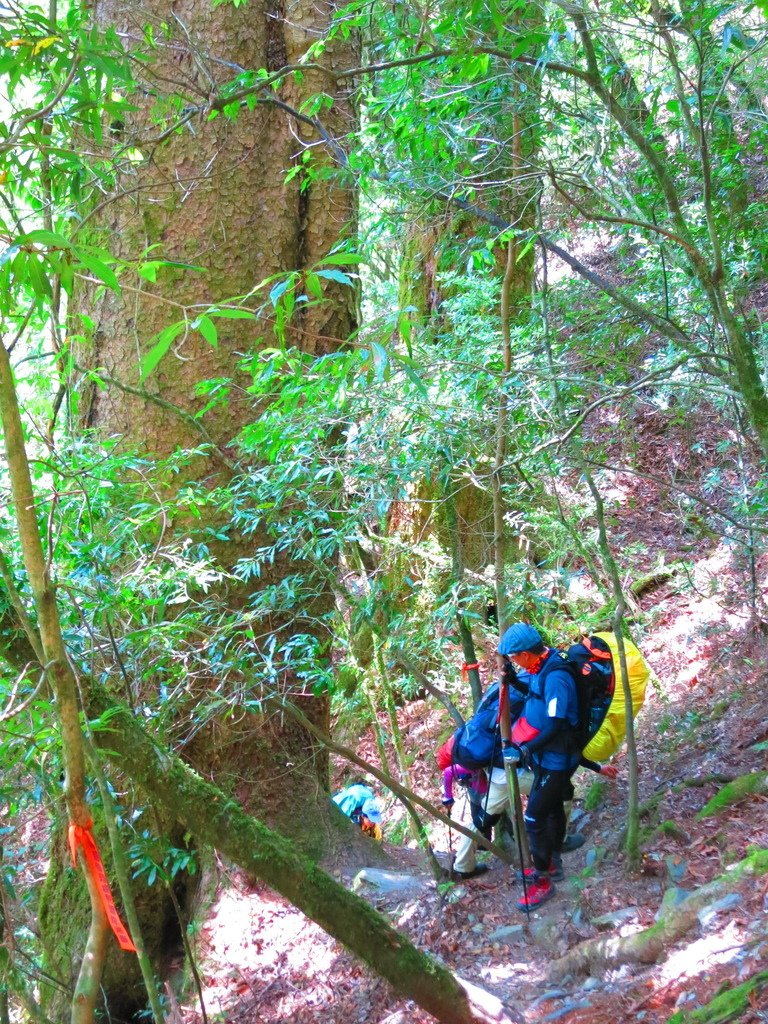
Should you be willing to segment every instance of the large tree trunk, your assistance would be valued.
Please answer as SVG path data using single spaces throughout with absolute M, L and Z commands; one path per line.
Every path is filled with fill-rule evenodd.
M 328 31 L 336 4 L 322 0 L 252 0 L 239 7 L 202 0 L 147 0 L 141 4 L 96 0 L 93 17 L 101 30 L 113 26 L 127 49 L 145 48 L 148 60 L 134 63 L 138 87 L 127 98 L 136 109 L 106 131 L 117 169 L 112 192 L 93 209 L 81 234 L 128 264 L 147 259 L 174 261 L 150 282 L 126 269 L 120 294 L 85 281 L 73 301 L 69 317 L 78 331 L 88 323 L 88 335 L 79 347 L 78 362 L 84 370 L 97 369 L 106 387 L 93 387 L 87 374 L 80 379 L 79 421 L 104 438 L 118 438 L 121 449 L 160 459 L 204 443 L 201 426 L 212 441 L 207 452 L 188 457 L 174 483 L 152 482 L 166 500 L 183 484 L 203 481 L 206 488 L 227 488 L 237 470 L 232 439 L 259 414 L 246 390 L 251 381 L 237 366 L 243 355 L 276 343 L 273 309 L 256 319 L 217 319 L 218 344 L 215 348 L 193 328 L 181 333 L 155 370 L 142 379 L 139 366 L 162 330 L 186 317 L 190 325 L 204 307 L 250 294 L 264 279 L 310 268 L 355 229 L 356 194 L 309 123 L 292 115 L 310 95 L 324 91 L 335 101 L 322 119 L 338 147 L 356 123 L 350 84 L 339 84 L 333 74 L 356 63 L 355 40 L 329 44 L 309 71 L 253 96 L 256 105 L 241 104 L 234 119 L 219 112 L 221 86 L 242 72 L 274 71 L 296 63 Z M 292 837 L 304 851 L 320 857 L 339 826 L 329 813 L 327 756 L 292 719 L 240 714 L 211 722 L 184 745 L 184 756 L 208 777 L 215 777 L 251 811 Z M 341 345 L 354 328 L 355 298 L 351 288 L 323 279 L 324 300 L 297 306 L 284 340 L 310 354 L 323 354 Z M 268 540 L 262 535 L 239 536 L 235 531 L 208 546 L 225 572 Z M 158 963 L 168 899 L 158 885 L 142 903 L 149 942 Z M 209 399 L 196 394 L 196 384 L 210 378 L 233 380 L 228 399 L 194 420 Z M 246 607 L 250 591 L 232 579 L 215 594 L 220 614 Z M 286 640 L 293 630 L 287 615 L 258 622 L 265 649 L 270 639 Z M 327 729 L 328 700 L 311 694 L 297 697 L 309 718 Z M 194 536 L 201 526 L 221 526 L 222 517 L 197 524 L 178 515 L 163 538 Z M 300 613 L 302 629 L 332 607 L 331 599 L 316 593 Z M 269 584 L 298 569 L 287 554 L 264 571 L 258 584 Z M 106 986 L 113 1006 L 124 1007 L 127 989 L 140 994 L 136 979 Z M 253 675 L 242 684 L 259 687 L 260 640 L 248 652 Z M 276 671 L 285 690 L 299 689 L 289 662 Z M 149 702 L 163 677 L 155 671 L 140 699 Z M 231 694 L 240 681 L 218 677 L 219 694 Z M 269 287 L 243 303 L 254 310 L 267 300 Z M 196 677 L 194 702 L 206 700 L 205 678 Z M 60 895 L 53 884 L 47 887 L 48 905 L 59 907 Z M 320 173 L 306 176 L 304 155 Z M 286 184 L 286 174 L 299 163 L 303 169 Z M 47 936 L 48 949 L 57 948 L 56 936 Z M 266 689 L 275 671 L 263 672 Z M 179 119 L 184 126 L 162 136 Z M 200 107 L 192 117 L 179 114 Z
M 247 294 L 265 278 L 315 265 L 355 224 L 355 196 L 338 174 L 320 174 L 308 184 L 300 173 L 286 185 L 284 178 L 312 144 L 312 161 L 328 169 L 332 163 L 312 129 L 270 102 L 259 103 L 251 112 L 243 105 L 236 119 L 202 113 L 158 145 L 150 140 L 162 134 L 151 117 L 174 92 L 201 105 L 241 69 L 274 71 L 298 60 L 328 29 L 335 5 L 298 0 L 284 4 L 257 0 L 237 8 L 227 3 L 214 9 L 209 0 L 182 0 L 171 5 L 155 0 L 139 5 L 103 0 L 94 7 L 99 27 L 116 26 L 123 39 L 139 40 L 150 23 L 159 43 L 144 74 L 143 89 L 130 99 L 140 107 L 120 128 L 120 146 L 141 151 L 143 163 L 124 161 L 115 192 L 89 230 L 125 261 L 137 260 L 152 245 L 152 255 L 203 269 L 161 268 L 153 284 L 136 277 L 133 291 L 102 294 L 99 288 L 82 289 L 75 311 L 93 321 L 89 351 L 81 353 L 82 361 L 106 371 L 107 378 L 129 387 L 87 388 L 81 418 L 105 437 L 119 436 L 125 448 L 160 457 L 201 444 L 202 438 L 190 416 L 174 416 L 167 403 L 193 415 L 208 401 L 194 393 L 198 381 L 225 377 L 245 387 L 249 382 L 238 368 L 238 355 L 275 342 L 272 319 L 218 319 L 219 344 L 215 349 L 194 330 L 181 335 L 153 374 L 142 383 L 138 366 L 159 331 L 184 317 L 182 307 L 217 302 Z M 298 823 L 317 823 L 317 787 L 306 784 L 307 737 L 288 723 L 271 721 L 265 734 L 264 723 L 250 717 L 236 730 L 219 731 L 214 752 L 210 734 L 198 739 L 187 752 L 202 768 L 212 756 L 225 771 L 227 758 L 236 758 L 240 797 L 256 811 L 294 835 Z M 354 296 L 349 288 L 328 281 L 326 299 L 295 315 L 287 340 L 313 354 L 333 350 L 354 327 Z M 321 60 L 331 73 L 307 72 L 299 85 L 289 79 L 276 95 L 294 109 L 317 90 L 332 94 L 335 104 L 324 120 L 338 140 L 355 124 L 351 96 L 334 80 L 333 71 L 347 68 L 356 56 L 353 43 L 328 46 Z M 233 387 L 226 402 L 207 412 L 200 422 L 221 451 L 257 413 L 244 390 Z M 182 473 L 211 487 L 226 485 L 230 472 L 216 452 L 190 459 Z M 226 570 L 265 541 L 260 536 L 234 537 L 216 545 L 215 554 Z M 222 607 L 242 607 L 249 594 L 236 584 L 220 594 Z M 267 584 L 296 569 L 286 558 L 261 579 Z M 309 713 L 322 722 L 327 712 L 323 699 L 306 700 Z M 321 755 L 313 765 L 322 790 L 327 785 L 327 764 Z M 285 634 L 287 623 L 272 620 L 268 632 Z M 331 606 L 320 598 L 311 609 L 316 615 Z M 267 297 L 260 293 L 247 304 L 255 308 Z M 185 532 L 192 524 L 180 521 L 173 525 Z M 302 785 L 293 766 L 302 765 Z

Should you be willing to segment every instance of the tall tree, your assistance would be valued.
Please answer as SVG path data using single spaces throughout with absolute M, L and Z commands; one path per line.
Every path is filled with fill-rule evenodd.
M 114 184 L 83 230 L 110 245 L 114 257 L 134 268 L 144 259 L 144 278 L 126 273 L 120 294 L 89 284 L 77 293 L 71 319 L 86 318 L 86 340 L 80 348 L 80 363 L 106 377 L 107 387 L 93 385 L 88 374 L 81 378 L 81 422 L 130 449 L 160 458 L 178 450 L 205 448 L 188 457 L 176 483 L 205 479 L 207 488 L 226 487 L 237 470 L 231 442 L 257 412 L 247 393 L 249 378 L 238 366 L 240 358 L 276 341 L 276 310 L 270 306 L 255 317 L 247 312 L 265 301 L 257 286 L 266 279 L 304 275 L 356 228 L 355 191 L 334 168 L 307 116 L 300 114 L 317 94 L 326 105 L 325 126 L 342 142 L 354 127 L 355 113 L 349 82 L 339 85 L 333 72 L 351 67 L 356 55 L 354 39 L 330 44 L 309 71 L 283 77 L 279 90 L 253 86 L 307 60 L 310 48 L 324 38 L 335 12 L 333 3 L 212 5 L 206 0 L 191 0 L 177 5 L 98 3 L 94 12 L 99 25 L 129 43 L 149 39 L 129 114 L 113 127 Z M 317 819 L 317 794 L 292 772 L 300 764 L 303 778 L 308 748 L 306 735 L 273 720 L 266 725 L 249 715 L 224 741 L 238 753 L 254 807 L 290 832 Z M 308 353 L 326 353 L 344 342 L 354 327 L 355 296 L 347 285 L 326 278 L 311 302 L 299 303 L 287 328 L 288 340 Z M 211 512 L 212 551 L 227 572 L 263 541 L 263 534 L 240 535 Z M 247 606 L 250 592 L 233 578 L 218 596 L 231 608 Z M 263 571 L 261 582 L 274 582 L 291 570 L 290 554 Z M 263 624 L 265 639 L 289 636 L 291 625 L 278 617 Z M 201 381 L 227 379 L 223 400 L 211 403 Z M 294 616 L 321 614 L 329 604 L 321 594 L 312 609 L 294 609 Z M 314 716 L 325 718 L 326 704 L 321 697 L 309 701 Z M 314 769 L 321 788 L 326 786 L 324 758 L 317 758 Z M 173 526 L 183 533 L 194 525 L 181 517 Z M 290 664 L 280 664 L 281 680 L 290 680 Z M 212 755 L 207 742 L 198 742 L 202 759 Z M 205 309 L 230 300 L 219 316 Z M 168 263 L 155 271 L 152 262 L 157 255 Z M 169 350 L 155 370 L 152 365 L 166 346 Z

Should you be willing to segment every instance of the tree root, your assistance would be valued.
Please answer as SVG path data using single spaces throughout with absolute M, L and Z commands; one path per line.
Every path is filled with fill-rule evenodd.
M 757 877 L 768 873 L 768 851 L 763 850 L 753 854 L 733 867 L 727 874 L 721 876 L 697 890 L 680 905 L 671 910 L 652 926 L 638 933 L 624 937 L 603 937 L 582 942 L 552 964 L 549 973 L 551 979 L 556 982 L 568 975 L 599 974 L 607 969 L 628 963 L 652 964 L 659 960 L 667 948 L 677 941 L 696 925 L 699 911 L 735 889 L 744 877 Z

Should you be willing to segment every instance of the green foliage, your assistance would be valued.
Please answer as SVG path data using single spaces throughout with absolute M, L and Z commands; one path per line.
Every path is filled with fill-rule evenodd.
M 156 236 L 131 260 L 87 238 L 91 210 L 122 187 L 150 151 L 121 139 L 121 123 L 147 96 L 137 91 L 132 68 L 152 62 L 171 30 L 149 26 L 130 52 L 117 32 L 97 33 L 84 6 L 70 5 L 54 28 L 37 8 L 24 7 L 17 24 L 0 21 L 0 64 L 7 110 L 0 148 L 0 315 L 6 344 L 12 344 L 47 548 L 70 654 L 79 671 L 107 680 L 170 743 L 186 744 L 211 722 L 261 711 L 291 675 L 309 694 L 328 691 L 358 724 L 372 714 L 359 689 L 379 654 L 396 692 L 411 696 L 417 683 L 399 668 L 398 649 L 448 688 L 458 689 L 456 619 L 470 623 L 479 644 L 493 639 L 481 615 L 496 582 L 492 565 L 471 564 L 459 575 L 445 522 L 448 505 L 469 489 L 489 504 L 493 493 L 496 413 L 502 395 L 507 408 L 507 458 L 499 473 L 507 534 L 516 541 L 502 572 L 511 615 L 536 621 L 557 641 L 605 609 L 571 594 L 576 581 L 602 586 L 591 499 L 574 469 L 585 459 L 607 491 L 609 528 L 619 530 L 615 509 L 639 504 L 627 479 L 655 473 L 668 493 L 664 509 L 686 524 L 692 540 L 726 538 L 755 561 L 768 518 L 768 489 L 742 442 L 745 402 L 753 436 L 761 429 L 735 365 L 734 336 L 749 340 L 757 383 L 765 368 L 766 328 L 749 312 L 748 291 L 768 273 L 765 201 L 749 180 L 768 137 L 758 97 L 768 86 L 762 53 L 766 26 L 749 10 L 711 2 L 681 15 L 666 41 L 650 7 L 631 11 L 610 0 L 581 25 L 576 11 L 489 2 L 431 7 L 353 2 L 341 10 L 329 40 L 317 40 L 305 60 L 321 62 L 332 39 L 360 32 L 374 72 L 358 76 L 362 130 L 343 139 L 344 171 L 361 183 L 362 229 L 312 265 L 290 264 L 243 295 L 211 295 L 202 267 L 166 259 Z M 169 352 L 190 333 L 226 350 L 227 321 L 249 320 L 254 334 L 229 370 L 198 383 L 200 445 L 158 461 L 74 429 L 76 395 L 57 419 L 63 389 L 76 377 L 81 346 L 95 346 L 94 324 L 83 318 L 64 337 L 65 299 L 86 286 L 111 302 L 181 274 L 200 283 L 199 301 L 173 311 L 151 339 L 141 338 L 141 375 L 148 402 L 158 395 Z M 52 708 L 36 677 L 2 668 L 4 701 L 30 704 L 0 735 L 3 792 L 11 819 L 59 798 L 57 738 Z M 303 69 L 220 68 L 197 116 L 237 119 L 260 102 L 288 101 Z M 354 299 L 363 287 L 361 328 L 333 352 L 315 357 L 291 346 L 292 331 L 309 308 Z M 500 287 L 509 241 L 517 243 L 516 266 L 537 257 L 537 294 L 517 299 L 510 329 L 511 370 L 504 371 Z M 226 449 L 227 473 L 196 484 L 193 470 L 220 454 L 204 431 L 235 397 L 253 410 L 250 421 Z M 132 850 L 136 870 L 151 883 L 194 868 L 186 849 L 158 847 L 143 833 Z M 682 437 L 693 480 L 645 460 L 643 429 Z M 148 99 L 159 137 L 190 130 L 189 97 L 159 90 Z M 579 256 L 580 278 L 549 258 L 546 281 L 538 235 L 518 211 L 521 194 L 526 215 L 539 208 L 543 236 Z M 0 502 L 0 545 L 22 598 L 29 599 L 9 502 Z M 307 201 L 322 169 L 308 146 L 287 171 Z M 430 301 L 399 303 L 399 275 L 429 279 Z M 305 99 L 301 112 L 320 129 L 333 101 L 325 91 Z M 662 715 L 660 735 L 699 728 L 700 716 L 691 711 L 679 722 Z M 5 596 L 0 591 L 1 641 L 19 641 Z M 628 574 L 647 551 L 622 542 L 621 569 Z M 16 845 L 4 877 L 10 887 L 30 851 Z M 468 515 L 462 537 L 493 534 L 487 523 Z M 720 426 L 716 452 L 696 430 L 702 420 Z M 406 221 L 421 249 L 401 266 Z M 87 374 L 94 388 L 116 386 L 96 364 Z M 593 784 L 585 807 L 599 806 L 604 786 Z

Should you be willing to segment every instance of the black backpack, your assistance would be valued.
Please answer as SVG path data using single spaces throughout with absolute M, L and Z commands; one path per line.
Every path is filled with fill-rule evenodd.
M 503 766 L 501 736 L 498 722 L 500 685 L 497 680 L 489 689 L 483 697 L 474 715 L 455 731 L 452 753 L 454 763 L 473 770 L 477 769 Z M 511 693 L 511 716 L 514 718 L 522 705 L 522 699 Z
M 578 723 L 570 730 L 567 742 L 569 752 L 580 754 L 599 730 L 609 709 L 615 688 L 615 678 L 610 649 L 602 639 L 591 635 L 585 642 L 571 646 L 566 654 L 559 652 L 559 658 L 550 658 L 539 675 L 542 681 L 550 671 L 558 668 L 567 670 L 574 679 L 578 710 Z

